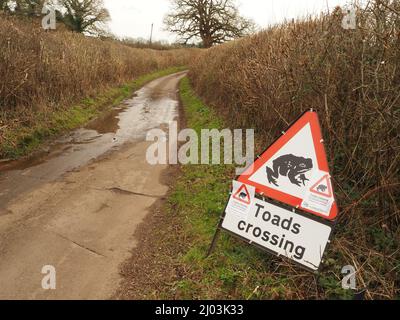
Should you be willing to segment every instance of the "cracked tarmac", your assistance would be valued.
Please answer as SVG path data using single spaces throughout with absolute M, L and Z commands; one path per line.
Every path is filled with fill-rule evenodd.
M 145 157 L 149 143 L 144 140 L 148 129 L 161 127 L 178 116 L 177 86 L 184 72 L 159 79 L 148 84 L 131 99 L 124 102 L 117 112 L 112 114 L 112 119 L 106 117 L 93 123 L 86 128 L 77 130 L 50 146 L 48 152 L 33 159 L 3 164 L 0 168 L 0 299 L 109 299 L 118 288 L 121 278 L 119 271 L 120 265 L 130 257 L 132 249 L 139 245 L 133 235 L 136 229 L 149 212 L 149 208 L 158 200 L 166 196 L 168 188 L 163 182 L 163 173 L 167 166 L 152 166 L 147 163 Z M 57 290 L 45 290 L 40 286 L 44 275 L 40 272 L 45 264 L 56 267 Z

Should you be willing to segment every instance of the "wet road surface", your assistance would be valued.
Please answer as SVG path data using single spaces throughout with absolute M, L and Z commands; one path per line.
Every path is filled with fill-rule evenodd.
M 123 102 L 118 108 L 90 123 L 87 127 L 76 130 L 52 143 L 42 152 L 29 159 L 16 162 L 4 162 L 0 164 L 0 299 L 108 299 L 119 286 L 119 265 L 130 256 L 129 251 L 137 245 L 132 235 L 155 202 L 166 195 L 168 190 L 161 180 L 166 166 L 150 166 L 145 159 L 146 151 L 150 143 L 144 140 L 149 129 L 163 127 L 178 116 L 178 83 L 185 73 L 179 73 L 153 81 L 137 92 L 134 97 Z M 43 290 L 41 285 L 44 275 L 40 272 L 45 264 L 56 267 L 56 290 Z

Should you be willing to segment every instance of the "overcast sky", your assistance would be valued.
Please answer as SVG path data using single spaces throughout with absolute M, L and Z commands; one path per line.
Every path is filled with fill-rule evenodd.
M 143 38 L 148 39 L 150 35 L 151 24 L 154 23 L 154 40 L 166 40 L 172 42 L 176 39 L 175 36 L 163 31 L 163 17 L 168 13 L 171 6 L 169 0 L 104 0 L 106 6 L 110 13 L 112 21 L 109 24 L 111 31 L 119 37 L 124 37 Z M 251 18 L 261 27 L 265 27 L 271 24 L 284 20 L 324 11 L 337 5 L 343 5 L 350 2 L 348 0 L 236 0 L 242 15 Z

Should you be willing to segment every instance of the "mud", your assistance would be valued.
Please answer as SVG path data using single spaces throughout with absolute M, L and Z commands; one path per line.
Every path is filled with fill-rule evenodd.
M 150 166 L 146 161 L 145 156 L 149 143 L 144 141 L 147 131 L 153 128 L 163 127 L 178 116 L 178 83 L 184 72 L 153 81 L 137 92 L 133 98 L 125 101 L 112 112 L 92 122 L 85 128 L 78 129 L 47 146 L 46 151 L 22 161 L 2 163 L 0 169 L 0 299 L 108 299 L 118 287 L 120 280 L 119 265 L 130 256 L 130 252 L 137 244 L 137 240 L 133 235 L 136 229 L 146 216 L 151 206 L 166 195 L 168 188 L 161 179 L 166 166 Z M 42 277 L 41 270 L 44 265 L 53 265 L 57 271 L 57 289 L 53 291 L 43 290 L 41 286 Z

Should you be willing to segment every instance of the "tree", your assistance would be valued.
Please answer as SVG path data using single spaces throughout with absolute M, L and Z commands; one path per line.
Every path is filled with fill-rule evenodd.
M 41 13 L 42 9 L 45 4 L 46 0 L 16 0 L 15 3 L 15 13 L 30 16 L 37 16 L 41 15 Z
M 0 10 L 7 10 L 9 9 L 8 4 L 8 0 L 0 0 Z
M 102 25 L 109 20 L 110 16 L 108 10 L 104 8 L 103 0 L 59 0 L 63 12 L 59 18 L 70 30 L 81 33 L 99 34 L 102 30 Z
M 167 15 L 164 22 L 168 31 L 176 33 L 186 45 L 192 39 L 201 39 L 204 47 L 208 48 L 215 44 L 220 43 L 247 35 L 254 31 L 255 27 L 254 22 L 241 16 L 233 0 L 172 0 L 173 8 L 170 14 Z

